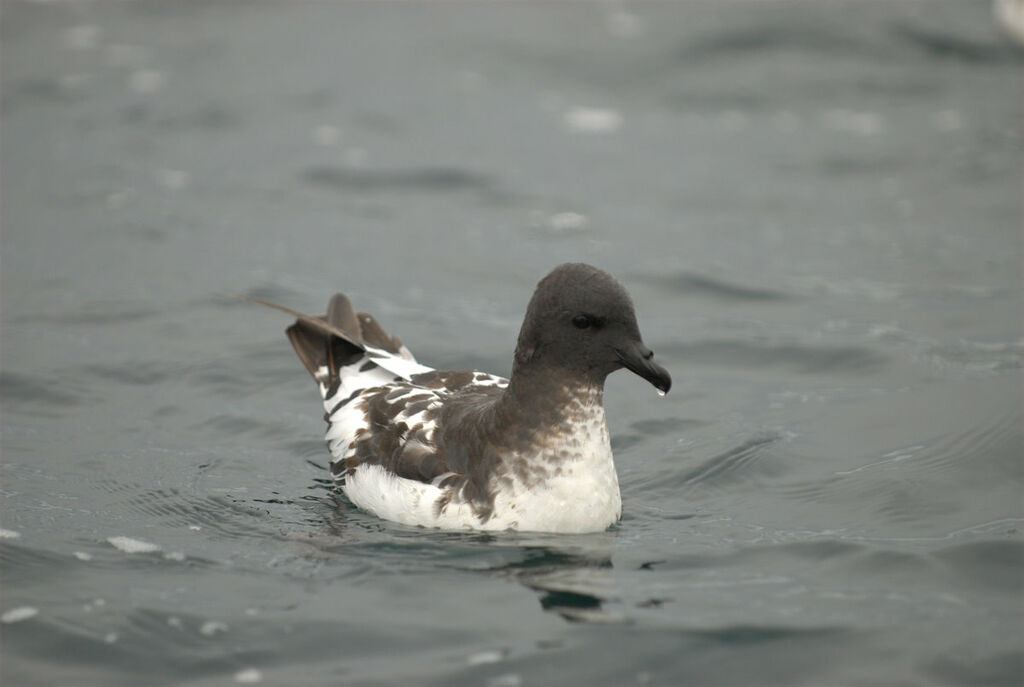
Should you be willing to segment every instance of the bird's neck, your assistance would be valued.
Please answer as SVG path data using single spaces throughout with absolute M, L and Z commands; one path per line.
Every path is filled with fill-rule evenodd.
M 584 415 L 590 416 L 596 411 L 603 411 L 603 393 L 604 379 L 582 379 L 578 373 L 551 366 L 518 365 L 515 370 L 508 386 L 498 404 L 497 411 L 515 424 L 523 434 L 564 429 L 566 424 L 577 421 Z

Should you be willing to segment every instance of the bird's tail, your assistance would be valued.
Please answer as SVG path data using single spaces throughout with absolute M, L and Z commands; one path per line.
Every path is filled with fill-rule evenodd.
M 242 297 L 243 300 L 267 306 L 296 317 L 296 322 L 286 329 L 286 333 L 299 358 L 307 370 L 324 390 L 336 389 L 339 383 L 341 369 L 363 359 L 369 346 L 402 358 L 412 358 L 399 339 L 388 335 L 370 314 L 355 311 L 349 299 L 344 294 L 338 293 L 331 298 L 325 316 L 311 316 L 292 309 L 259 299 Z

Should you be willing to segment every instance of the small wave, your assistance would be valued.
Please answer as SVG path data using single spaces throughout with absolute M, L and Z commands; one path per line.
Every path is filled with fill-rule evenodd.
M 777 474 L 784 468 L 771 458 L 770 447 L 783 437 L 777 433 L 767 433 L 746 440 L 734 447 L 705 459 L 695 467 L 691 467 L 693 459 L 689 449 L 685 456 L 673 457 L 671 467 L 647 470 L 640 476 L 624 475 L 623 489 L 626 494 L 655 494 L 670 493 L 676 496 L 685 494 L 692 499 L 697 493 L 715 491 L 746 481 Z
M 142 308 L 135 305 L 117 301 L 87 303 L 70 310 L 54 312 L 26 313 L 11 318 L 10 323 L 62 325 L 106 325 L 137 321 L 154 317 L 162 313 L 154 308 Z
M 20 606 L 7 611 L 0 615 L 0 622 L 7 624 L 19 622 L 33 618 L 38 615 L 38 609 L 31 606 Z
M 684 272 L 676 275 L 636 275 L 632 277 L 637 281 L 649 283 L 683 295 L 695 295 L 721 300 L 744 302 L 767 302 L 792 300 L 792 296 L 776 290 L 748 286 L 695 273 Z
M 1024 452 L 1024 435 L 1022 431 L 1019 410 L 1004 412 L 986 423 L 949 436 L 919 451 L 910 460 L 904 461 L 906 469 L 933 474 L 937 471 L 948 471 L 952 470 L 968 472 L 974 480 L 986 476 L 995 481 L 1021 478 L 1023 466 L 1020 459 Z
M 827 540 L 794 542 L 772 546 L 774 550 L 782 552 L 808 560 L 821 561 L 848 556 L 863 550 L 864 545 L 832 539 Z
M 893 33 L 907 44 L 915 48 L 930 59 L 946 59 L 966 64 L 983 65 L 997 65 L 1002 64 L 1019 65 L 1022 61 L 1020 52 L 1011 44 L 999 41 L 979 42 L 954 33 L 931 30 L 908 24 L 900 24 L 893 28 Z
M 955 505 L 948 499 L 939 498 L 933 490 L 922 484 L 901 475 L 899 479 L 887 475 L 877 476 L 849 473 L 842 475 L 834 475 L 784 486 L 778 489 L 785 496 L 807 504 L 832 503 L 837 512 L 843 508 L 851 509 L 851 514 L 858 513 L 866 520 L 881 520 L 886 522 L 906 524 L 915 523 L 930 524 L 936 519 L 955 511 Z
M 1020 483 L 1024 467 L 1019 459 L 1024 449 L 1019 414 L 1014 411 L 1005 413 L 982 424 L 926 444 L 920 444 L 891 452 L 875 460 L 850 469 L 780 487 L 779 491 L 786 496 L 807 503 L 832 502 L 836 509 L 847 508 L 865 518 L 900 524 L 918 524 L 931 530 L 962 509 L 963 505 L 946 486 L 950 484 L 962 484 L 965 488 L 1002 489 L 1008 484 Z
M 0 376 L 0 388 L 2 388 L 4 401 L 9 403 L 30 404 L 34 406 L 33 412 L 48 415 L 59 415 L 59 407 L 75 406 L 91 401 L 91 394 L 80 388 L 80 382 L 71 378 L 55 379 L 43 374 L 27 374 L 5 371 Z M 56 407 L 48 412 L 45 407 Z
M 206 532 L 211 532 L 228 537 L 251 536 L 255 534 L 266 534 L 267 528 L 272 527 L 265 520 L 265 511 L 225 496 L 197 496 L 186 494 L 175 488 L 161 489 L 147 489 L 139 486 L 114 483 L 105 486 L 111 492 L 124 494 L 125 498 L 116 504 L 119 509 L 157 519 L 168 525 L 182 529 L 197 526 Z
M 999 588 L 1008 591 L 1019 591 L 1024 583 L 1024 541 L 1005 539 L 969 542 L 950 546 L 935 552 L 935 557 L 949 565 L 952 571 L 968 583 L 980 589 Z
M 764 55 L 771 52 L 800 52 L 823 56 L 831 55 L 867 57 L 875 53 L 874 46 L 858 40 L 847 33 L 825 31 L 823 27 L 817 27 L 813 30 L 779 25 L 781 26 L 760 26 L 756 29 L 738 29 L 721 31 L 703 36 L 699 39 L 690 41 L 678 53 L 679 58 L 692 69 L 698 62 L 734 58 L 739 55 L 759 54 Z
M 152 553 L 161 551 L 161 546 L 146 541 L 124 536 L 114 536 L 107 539 L 108 543 L 124 553 Z
M 0 565 L 2 565 L 4 584 L 12 588 L 27 582 L 40 583 L 51 578 L 58 579 L 66 573 L 68 567 L 72 562 L 68 557 L 56 552 L 43 550 L 7 539 L 0 546 Z
M 691 630 L 685 631 L 689 636 L 712 643 L 729 645 L 746 644 L 772 643 L 803 638 L 812 638 L 816 639 L 830 637 L 835 638 L 849 631 L 835 626 L 815 627 L 811 628 L 768 625 L 734 625 L 721 628 L 701 630 Z
M 299 300 L 300 294 L 291 288 L 273 283 L 248 288 L 243 295 L 248 298 L 263 300 L 276 303 L 287 303 Z M 248 307 L 252 305 L 238 299 L 219 296 L 208 299 L 211 305 L 230 307 Z
M 490 189 L 492 185 L 491 179 L 485 175 L 461 169 L 444 167 L 388 170 L 374 170 L 319 166 L 307 168 L 301 176 L 304 181 L 313 185 L 332 188 L 345 191 L 369 192 L 382 191 L 413 191 L 434 192 Z
M 739 481 L 755 462 L 764 456 L 766 447 L 782 438 L 777 433 L 750 439 L 738 446 L 712 457 L 683 475 L 681 486 L 692 488 L 698 486 L 720 486 Z
M 938 684 L 963 685 L 1004 685 L 1008 687 L 1017 687 L 1024 683 L 1024 651 L 1007 651 L 993 654 L 983 658 L 944 655 L 929 662 L 924 670 Z
M 245 416 L 225 414 L 220 414 L 191 427 L 195 429 L 210 429 L 234 436 L 249 436 L 254 438 L 273 439 L 298 435 L 295 426 L 287 423 L 261 419 L 257 420 Z M 321 451 L 323 445 L 321 441 Z
M 290 452 L 294 455 L 305 460 L 307 464 L 321 471 L 326 471 L 329 469 L 320 463 L 329 459 L 329 454 L 325 446 L 325 441 L 319 438 L 315 439 L 299 439 L 286 442 L 282 445 L 284 449 Z M 292 435 L 298 432 L 292 431 Z
M 861 374 L 875 372 L 883 368 L 886 362 L 886 357 L 868 348 L 851 346 L 816 347 L 799 344 L 776 344 L 736 340 L 707 340 L 688 343 L 663 344 L 658 351 L 692 364 L 712 366 L 716 365 L 739 369 L 744 368 L 783 367 L 805 374 Z
M 84 367 L 84 372 L 101 380 L 111 381 L 129 385 L 151 385 L 161 383 L 178 376 L 183 372 L 183 366 L 169 365 L 153 360 L 136 360 L 134 361 L 124 361 L 115 365 L 92 365 Z
M 848 563 L 848 571 L 857 571 L 867 574 L 883 576 L 891 580 L 894 575 L 905 575 L 911 578 L 924 579 L 933 572 L 934 565 L 927 554 L 886 549 L 884 550 L 865 550 L 855 559 Z
M 241 128 L 245 121 L 237 109 L 223 103 L 211 102 L 192 109 L 165 115 L 153 119 L 152 124 L 160 128 L 176 132 L 193 131 L 205 131 L 218 132 Z M 149 118 L 149 110 L 132 110 L 133 123 L 139 123 L 146 122 Z
M 665 436 L 675 434 L 680 434 L 685 431 L 705 426 L 706 422 L 698 420 L 672 417 L 632 422 L 630 428 L 632 432 L 612 436 L 611 443 L 613 451 L 626 451 L 634 446 L 641 444 L 653 437 Z
M 1024 341 L 990 343 L 966 340 L 961 340 L 954 343 L 935 343 L 928 348 L 928 355 L 932 358 L 932 362 L 944 367 L 951 365 L 956 365 L 975 370 L 996 371 L 1019 369 L 1024 366 Z

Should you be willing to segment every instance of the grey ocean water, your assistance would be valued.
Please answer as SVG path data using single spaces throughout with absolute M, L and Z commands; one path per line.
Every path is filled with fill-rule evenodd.
M 981 2 L 650 3 L 8 2 L 2 3 L 2 487 L 0 557 L 0 680 L 5 685 L 448 685 L 1021 684 L 1024 634 L 1022 519 L 1022 57 Z M 667 398 L 625 371 L 610 378 L 606 398 L 625 505 L 621 524 L 597 536 L 443 533 L 389 524 L 359 512 L 329 489 L 318 394 L 282 334 L 288 319 L 233 299 L 241 293 L 316 312 L 340 289 L 405 341 L 423 363 L 508 373 L 519 321 L 536 280 L 566 260 L 590 261 L 616 274 L 633 293 L 644 338 L 675 377 Z

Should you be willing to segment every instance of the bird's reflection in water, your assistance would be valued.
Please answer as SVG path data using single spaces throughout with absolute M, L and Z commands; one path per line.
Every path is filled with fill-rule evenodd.
M 613 585 L 614 577 L 612 561 L 616 538 L 612 532 L 587 535 L 507 535 L 495 538 L 492 544 L 502 546 L 516 546 L 524 552 L 524 558 L 492 570 L 497 574 L 508 577 L 538 593 L 541 607 L 545 611 L 556 613 L 570 622 L 599 623 L 603 624 L 625 622 L 624 615 L 605 609 L 605 603 L 614 599 Z
M 382 550 L 402 550 L 409 562 L 425 556 L 433 566 L 466 570 L 512 580 L 538 593 L 541 609 L 561 615 L 566 621 L 605 624 L 627 622 L 623 613 L 606 610 L 605 603 L 617 601 L 613 590 L 614 578 L 612 559 L 617 539 L 615 531 L 577 535 L 505 532 L 449 532 L 397 526 L 368 517 L 352 519 L 352 509 L 339 500 L 331 504 L 345 518 L 331 517 L 322 522 L 323 529 L 316 534 L 300 533 L 293 538 L 291 551 L 304 557 L 322 560 L 343 553 L 352 554 L 367 546 L 378 556 Z M 438 546 L 445 548 L 447 555 L 437 558 Z

